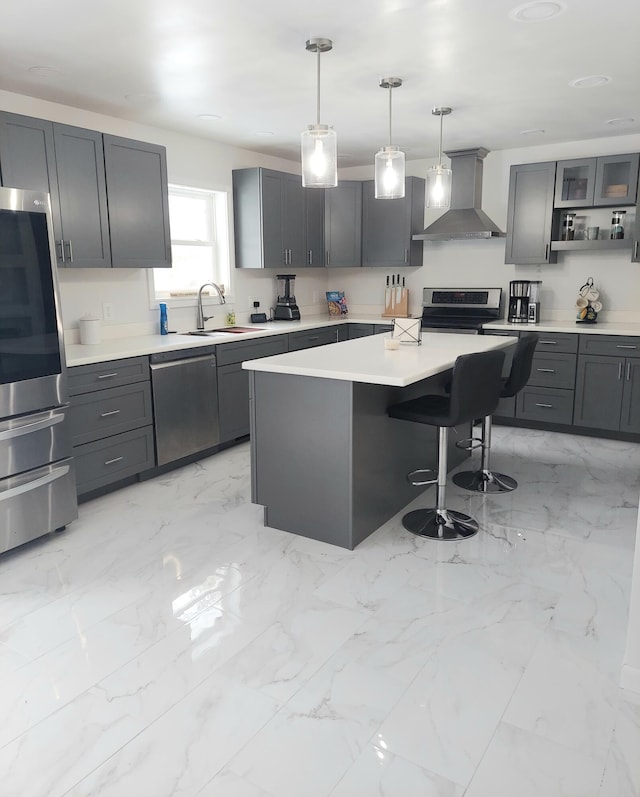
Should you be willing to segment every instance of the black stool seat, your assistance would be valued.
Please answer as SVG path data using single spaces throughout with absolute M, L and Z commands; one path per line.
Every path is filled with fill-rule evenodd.
M 460 356 L 456 360 L 452 371 L 451 388 L 448 395 L 426 395 L 390 406 L 387 411 L 390 417 L 439 427 L 438 462 L 438 476 L 436 480 L 423 481 L 410 479 L 415 485 L 437 484 L 437 502 L 434 508 L 414 510 L 403 517 L 403 525 L 410 531 L 421 536 L 447 540 L 464 539 L 478 532 L 478 524 L 474 519 L 465 514 L 447 509 L 445 505 L 448 429 L 452 427 L 492 413 L 497 406 L 502 388 L 501 374 L 505 356 L 502 350 Z
M 473 471 L 462 471 L 454 475 L 453 480 L 455 484 L 473 492 L 496 493 L 512 491 L 517 488 L 517 481 L 511 476 L 491 470 L 489 461 L 491 445 L 492 419 L 490 414 L 483 415 L 482 435 L 480 439 L 481 457 L 480 469 Z M 511 398 L 518 394 L 527 383 L 530 376 L 533 358 L 539 335 L 533 332 L 522 332 L 516 345 L 509 376 L 503 382 L 499 398 Z

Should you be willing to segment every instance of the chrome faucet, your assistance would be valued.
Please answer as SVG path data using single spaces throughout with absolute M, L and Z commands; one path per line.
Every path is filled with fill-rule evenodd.
M 203 330 L 205 322 L 215 316 L 204 316 L 202 301 L 202 292 L 205 287 L 210 286 L 214 288 L 217 293 L 220 300 L 220 304 L 225 304 L 225 297 L 220 287 L 216 284 L 212 282 L 209 282 L 202 285 L 198 290 L 197 305 L 197 330 Z

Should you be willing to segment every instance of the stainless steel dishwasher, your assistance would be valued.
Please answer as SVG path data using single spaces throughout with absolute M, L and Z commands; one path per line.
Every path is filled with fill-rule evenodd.
M 154 411 L 155 436 L 157 464 L 163 465 L 216 446 L 219 442 L 218 402 L 215 346 L 206 346 L 188 350 L 165 352 L 151 355 L 150 360 L 151 377 Z

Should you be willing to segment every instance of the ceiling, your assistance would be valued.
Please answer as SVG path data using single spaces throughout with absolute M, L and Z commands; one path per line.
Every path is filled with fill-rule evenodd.
M 437 156 L 439 120 L 430 113 L 433 106 L 451 106 L 454 112 L 444 119 L 444 149 L 482 146 L 495 150 L 640 132 L 640 46 L 640 4 L 635 0 L 548 0 L 528 12 L 539 17 L 554 7 L 561 12 L 550 19 L 526 22 L 513 20 L 513 10 L 529 4 L 513 0 L 164 0 L 55 0 L 23 0 L 3 3 L 0 12 L 0 88 L 117 117 L 205 137 L 267 154 L 298 160 L 301 130 L 316 121 L 316 56 L 305 50 L 306 39 L 319 36 L 333 39 L 333 50 L 321 56 L 322 96 L 321 121 L 337 129 L 340 166 L 371 164 L 376 150 L 388 143 L 388 90 L 379 88 L 380 77 L 401 77 L 405 84 L 393 91 L 393 143 L 405 150 L 409 160 Z M 596 75 L 610 77 L 609 83 L 590 88 L 570 87 L 571 80 Z

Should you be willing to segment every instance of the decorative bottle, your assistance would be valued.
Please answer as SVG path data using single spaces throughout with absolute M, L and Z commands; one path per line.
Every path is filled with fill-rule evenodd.
M 168 320 L 167 307 L 166 303 L 160 303 L 160 334 L 164 335 L 168 334 Z

